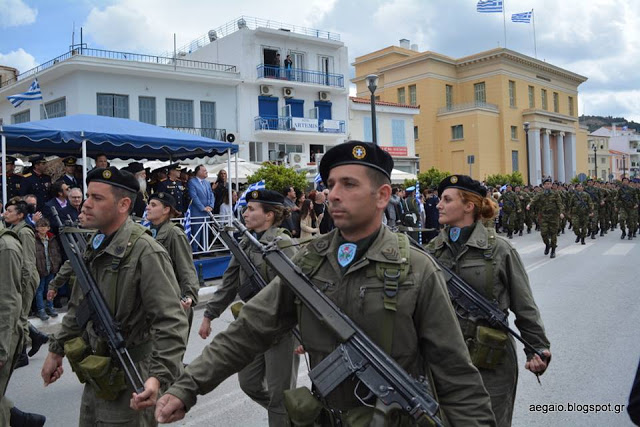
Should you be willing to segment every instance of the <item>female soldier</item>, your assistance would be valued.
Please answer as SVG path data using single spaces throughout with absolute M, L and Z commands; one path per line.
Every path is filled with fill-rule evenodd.
M 505 312 L 511 310 L 515 316 L 515 323 L 524 339 L 541 351 L 550 359 L 549 344 L 539 312 L 532 295 L 527 274 L 516 250 L 504 239 L 496 236 L 494 230 L 483 225 L 483 221 L 494 218 L 498 210 L 497 203 L 487 196 L 487 190 L 477 181 L 463 175 L 446 177 L 439 185 L 438 192 L 441 200 L 437 207 L 439 211 L 439 222 L 446 226 L 428 246 L 428 250 L 446 266 L 453 269 L 463 280 L 490 301 L 496 301 L 499 308 Z M 498 426 L 511 426 L 516 390 L 518 371 L 514 339 L 501 330 L 493 329 L 486 321 L 458 316 L 459 322 L 473 361 L 480 372 L 485 386 L 490 395 L 493 410 Z M 536 355 L 527 354 L 526 369 L 538 374 L 545 372 L 547 364 Z
M 192 252 L 185 233 L 181 227 L 169 219 L 179 216 L 176 207 L 176 202 L 173 196 L 164 192 L 159 192 L 152 195 L 146 208 L 147 220 L 151 222 L 151 230 L 154 237 L 167 251 L 172 261 L 174 271 L 182 293 L 181 304 L 184 309 L 188 310 L 189 330 L 190 331 L 193 315 L 193 308 L 197 302 L 198 298 L 199 283 L 193 260 Z
M 242 390 L 252 399 L 268 411 L 269 426 L 288 426 L 288 419 L 284 405 L 284 391 L 295 388 L 298 369 L 298 356 L 294 354 L 294 341 L 291 333 L 287 333 L 268 350 L 254 359 L 251 363 L 238 373 L 238 379 Z M 284 206 L 284 197 L 281 193 L 270 190 L 257 190 L 246 194 L 247 206 L 243 216 L 247 228 L 253 232 L 261 243 L 267 244 L 279 238 L 279 245 L 290 258 L 295 254 L 288 231 L 278 227 L 289 213 Z M 220 316 L 238 295 L 246 302 L 259 291 L 253 288 L 249 277 L 240 267 L 233 256 L 223 276 L 222 283 L 207 304 L 199 334 L 204 339 L 211 334 L 211 321 Z M 268 284 L 276 276 L 274 272 L 264 264 L 263 254 L 244 238 L 239 244 Z M 234 305 L 232 311 L 237 310 L 238 305 Z

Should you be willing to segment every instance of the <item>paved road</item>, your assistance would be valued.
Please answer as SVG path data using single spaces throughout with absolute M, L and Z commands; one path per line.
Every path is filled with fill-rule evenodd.
M 511 242 L 517 248 L 530 275 L 531 285 L 552 343 L 553 359 L 550 369 L 541 379 L 543 385 L 539 385 L 533 375 L 521 368 L 514 426 L 548 425 L 556 426 L 632 426 L 625 412 L 615 413 L 622 405 L 626 405 L 631 384 L 640 355 L 640 343 L 636 326 L 640 321 L 638 278 L 640 274 L 640 240 L 621 241 L 617 230 L 597 240 L 588 239 L 585 246 L 573 243 L 574 237 L 570 231 L 559 237 L 558 257 L 553 261 L 542 254 L 544 247 L 537 233 L 514 238 Z M 8 394 L 20 409 L 45 413 L 48 417 L 47 426 L 76 426 L 81 388 L 68 368 L 60 381 L 44 390 L 38 373 L 46 352 L 42 351 L 31 360 L 30 366 L 17 370 L 9 386 Z M 267 426 L 266 412 L 243 394 L 234 375 L 217 389 L 203 397 L 183 421 L 174 425 L 189 426 L 219 425 L 224 426 Z M 205 342 L 196 335 L 203 311 L 197 310 L 185 361 L 190 361 L 200 353 Z M 215 333 L 226 328 L 232 317 L 228 311 L 213 324 Z M 302 361 L 299 376 L 299 384 L 309 384 L 306 366 Z M 605 405 L 607 412 L 593 413 L 594 408 L 583 405 Z M 520 354 L 522 367 L 525 358 Z

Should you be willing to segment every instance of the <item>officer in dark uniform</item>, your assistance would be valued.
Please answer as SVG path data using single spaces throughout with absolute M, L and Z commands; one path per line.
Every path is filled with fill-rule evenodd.
M 171 194 L 176 201 L 176 208 L 180 213 L 184 213 L 187 207 L 185 200 L 185 194 L 186 190 L 183 182 L 179 180 L 181 167 L 177 162 L 168 166 L 168 178 L 157 185 L 156 192 L 163 192 Z
M 63 163 L 65 168 L 65 174 L 57 180 L 60 181 L 64 181 L 69 187 L 69 189 L 73 188 L 80 187 L 79 183 L 75 177 L 75 172 L 77 160 L 75 157 L 71 156 L 63 159 Z
M 7 201 L 16 196 L 20 196 L 20 192 L 23 179 L 22 175 L 14 173 L 15 163 L 17 159 L 12 156 L 7 156 L 6 170 L 7 180 Z M 0 183 L 0 203 L 2 199 L 2 188 Z M 1 164 L 0 165 L 0 173 L 3 172 Z
M 38 155 L 30 160 L 33 166 L 33 171 L 25 175 L 21 186 L 20 195 L 32 194 L 36 196 L 37 200 L 36 210 L 41 212 L 45 204 L 50 198 L 51 176 L 44 174 L 44 168 L 47 161 L 46 160 L 43 155 Z
M 140 187 L 139 191 L 134 204 L 133 214 L 138 217 L 143 217 L 149 198 L 147 191 L 147 176 L 146 171 L 142 163 L 138 162 L 132 162 L 124 169 L 133 174 L 136 178 Z
M 151 178 L 149 183 L 149 187 L 150 193 L 156 193 L 160 190 L 157 189 L 159 184 L 167 180 L 168 171 L 166 166 L 161 167 L 151 171 Z

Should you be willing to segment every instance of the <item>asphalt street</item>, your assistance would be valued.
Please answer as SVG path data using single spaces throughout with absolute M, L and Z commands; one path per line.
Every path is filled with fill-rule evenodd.
M 640 355 L 640 343 L 636 327 L 640 322 L 638 279 L 640 275 L 640 240 L 619 240 L 619 229 L 595 240 L 587 239 L 587 245 L 574 244 L 574 234 L 568 229 L 566 234 L 560 236 L 557 258 L 552 260 L 542 254 L 544 247 L 538 233 L 516 237 L 511 242 L 517 249 L 529 274 L 532 289 L 549 336 L 553 357 L 549 370 L 540 378 L 541 385 L 536 381 L 536 377 L 524 369 L 520 370 L 514 426 L 546 425 L 555 426 L 632 426 L 625 411 L 629 392 Z M 39 372 L 47 352 L 43 349 L 31 359 L 29 366 L 17 370 L 13 375 L 7 394 L 21 410 L 44 413 L 48 419 L 46 426 L 76 426 L 82 388 L 65 361 L 65 373 L 59 381 L 47 388 L 43 387 Z M 267 426 L 266 411 L 246 397 L 233 376 L 208 395 L 200 397 L 197 404 L 177 426 Z M 204 310 L 197 310 L 185 359 L 188 363 L 197 356 L 209 340 L 202 340 L 197 334 Z M 213 335 L 225 329 L 233 318 L 228 310 L 221 318 L 213 322 Z M 309 385 L 306 362 L 301 361 L 298 385 Z M 524 367 L 524 354 L 519 346 L 520 366 Z M 41 326 L 40 320 L 33 320 L 34 324 Z

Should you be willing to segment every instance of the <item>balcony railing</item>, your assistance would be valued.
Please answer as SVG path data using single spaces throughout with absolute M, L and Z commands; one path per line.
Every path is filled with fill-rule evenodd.
M 278 117 L 258 116 L 254 118 L 255 130 L 294 131 L 324 133 L 345 133 L 345 120 L 329 120 L 307 119 L 291 117 Z
M 477 109 L 484 109 L 492 111 L 498 113 L 499 109 L 498 105 L 484 102 L 471 102 L 469 103 L 455 104 L 444 107 L 438 109 L 438 114 L 468 110 Z
M 315 84 L 343 88 L 344 86 L 344 76 L 340 74 L 325 73 L 321 72 L 296 68 L 286 69 L 282 67 L 260 64 L 257 69 L 258 78 L 266 78 Z
M 196 128 L 184 127 L 162 126 L 164 127 L 193 135 L 195 135 L 213 139 L 221 141 L 226 142 L 226 129 L 210 128 Z
M 82 56 L 145 63 L 168 65 L 174 65 L 178 67 L 215 71 L 229 72 L 236 73 L 236 66 L 225 64 L 214 63 L 178 58 L 156 56 L 126 52 L 112 51 L 82 47 L 78 47 L 45 63 L 41 64 L 34 68 L 19 74 L 17 78 L 4 81 L 0 84 L 0 87 L 4 87 L 16 83 L 16 82 L 37 74 L 59 63 L 76 56 Z

